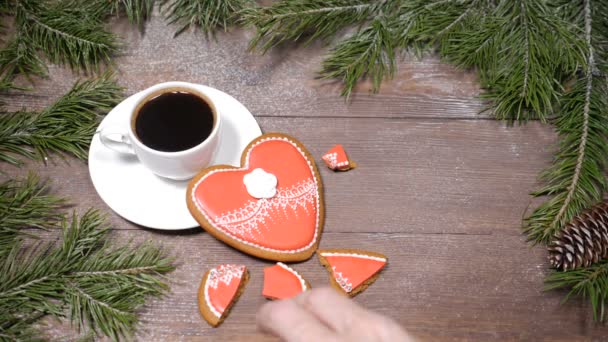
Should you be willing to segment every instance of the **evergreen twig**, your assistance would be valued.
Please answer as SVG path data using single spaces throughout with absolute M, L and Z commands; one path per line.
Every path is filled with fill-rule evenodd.
M 35 174 L 30 173 L 27 178 L 19 180 L 11 179 L 0 183 L 0 256 L 9 252 L 14 245 L 17 237 L 21 235 L 32 235 L 25 233 L 24 228 L 35 228 L 44 229 L 58 226 L 64 216 L 57 211 L 61 207 L 65 204 L 64 199 L 51 195 L 47 194 L 48 183 L 39 180 Z
M 178 26 L 175 36 L 179 35 L 192 26 L 199 27 L 207 36 L 213 33 L 218 29 L 226 30 L 231 25 L 236 23 L 239 17 L 240 12 L 249 7 L 255 4 L 252 0 L 161 0 L 160 3 L 161 8 L 170 24 L 177 24 Z
M 525 229 L 530 239 L 539 242 L 548 242 L 569 221 L 583 209 L 589 207 L 599 201 L 608 187 L 604 172 L 606 163 L 604 158 L 608 152 L 608 109 L 607 88 L 604 80 L 593 76 L 593 71 L 596 66 L 594 48 L 592 41 L 592 20 L 590 0 L 585 0 L 584 35 L 587 48 L 587 61 L 584 77 L 575 84 L 572 90 L 563 97 L 560 115 L 554 122 L 561 137 L 560 150 L 556 156 L 556 163 L 540 176 L 548 184 L 533 195 L 537 196 L 552 195 L 554 196 L 538 208 L 527 218 Z
M 331 56 L 324 61 L 322 67 L 321 74 L 324 79 L 333 79 L 337 78 L 342 80 L 345 86 L 342 92 L 343 96 L 349 97 L 358 80 L 364 77 L 372 78 L 372 91 L 378 91 L 380 84 L 385 77 L 392 77 L 396 67 L 390 27 L 391 25 L 381 18 L 374 20 L 372 24 L 368 27 L 342 42 L 332 50 Z
M 0 160 L 19 166 L 20 162 L 14 154 L 33 159 L 44 160 L 50 152 L 67 153 L 81 159 L 86 159 L 88 147 L 99 122 L 100 114 L 105 114 L 118 103 L 121 96 L 121 89 L 114 81 L 111 74 L 107 73 L 96 79 L 77 82 L 67 94 L 63 96 L 52 105 L 38 113 L 24 112 L 7 113 L 0 116 Z
M 255 26 L 256 34 L 250 43 L 250 48 L 265 51 L 277 45 L 287 41 L 298 41 L 302 38 L 306 44 L 318 38 L 325 39 L 332 37 L 340 30 L 355 24 L 359 24 L 372 18 L 372 14 L 379 10 L 386 1 L 356 0 L 282 0 L 268 7 L 250 7 L 243 11 L 242 20 L 245 24 Z
M 22 320 L 29 316 L 32 322 L 44 315 L 50 314 L 59 317 L 67 316 L 77 329 L 103 334 L 117 340 L 132 334 L 137 323 L 136 311 L 143 305 L 148 296 L 162 296 L 168 289 L 162 280 L 162 275 L 173 270 L 172 259 L 167 257 L 160 248 L 147 244 L 139 246 L 126 245 L 116 248 L 110 247 L 107 241 L 108 226 L 104 219 L 97 211 L 89 210 L 80 218 L 74 215 L 69 225 L 66 221 L 63 226 L 63 239 L 61 245 L 49 244 L 25 247 L 18 241 L 5 258 L 0 260 L 0 332 L 0 339 L 20 336 L 19 328 L 30 328 Z M 38 336 L 35 331 L 23 330 L 31 336 Z
M 96 70 L 101 63 L 109 61 L 110 57 L 117 49 L 116 37 L 103 29 L 102 20 L 91 16 L 78 16 L 60 6 L 29 0 L 15 0 L 15 21 L 17 29 L 17 35 L 22 39 L 27 40 L 29 44 L 42 51 L 51 62 L 59 64 L 66 64 L 75 69 L 82 69 L 86 71 Z
M 597 321 L 606 321 L 608 314 L 606 307 L 608 303 L 608 291 L 605 290 L 608 288 L 608 261 L 603 261 L 586 268 L 580 268 L 563 272 L 555 271 L 546 278 L 546 283 L 545 290 L 550 290 L 566 288 L 570 291 L 564 299 L 565 302 L 573 296 L 580 296 L 589 300 L 591 304 L 594 318 Z

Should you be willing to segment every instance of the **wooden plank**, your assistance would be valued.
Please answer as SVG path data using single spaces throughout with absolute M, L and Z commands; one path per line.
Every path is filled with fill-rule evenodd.
M 408 57 L 399 63 L 399 70 L 394 80 L 385 82 L 379 95 L 368 96 L 369 83 L 360 83 L 350 105 L 339 94 L 341 85 L 331 82 L 322 82 L 316 78 L 322 60 L 327 53 L 327 48 L 318 43 L 305 48 L 288 47 L 271 50 L 265 55 L 247 52 L 248 44 L 254 33 L 250 30 L 235 29 L 230 32 L 218 34 L 216 40 L 208 40 L 200 32 L 187 32 L 173 39 L 175 27 L 169 27 L 159 15 L 155 14 L 143 35 L 125 20 L 117 20 L 109 26 L 128 43 L 127 48 L 114 61 L 117 69 L 119 81 L 129 95 L 155 84 L 171 80 L 179 80 L 205 84 L 222 90 L 238 98 L 255 114 L 261 116 L 283 116 L 398 117 L 425 117 L 476 118 L 483 107 L 477 97 L 480 92 L 475 74 L 461 71 L 432 57 L 419 61 L 413 57 Z M 36 79 L 34 92 L 20 93 L 7 99 L 10 111 L 25 107 L 39 109 L 68 90 L 78 76 L 64 68 L 51 66 L 48 79 Z M 26 79 L 20 79 L 23 85 L 30 86 Z
M 389 258 L 389 265 L 378 280 L 363 293 L 355 298 L 356 302 L 395 319 L 416 336 L 431 340 L 558 340 L 602 339 L 608 332 L 608 327 L 594 324 L 589 314 L 591 309 L 585 302 L 577 300 L 561 306 L 562 292 L 542 292 L 543 279 L 547 271 L 546 252 L 543 248 L 530 249 L 522 237 L 488 235 L 347 233 L 324 233 L 321 248 L 359 248 L 385 253 Z M 266 300 L 261 295 L 263 280 L 263 268 L 272 264 L 239 253 L 208 235 L 199 231 L 183 233 L 161 233 L 144 229 L 137 231 L 113 231 L 112 237 L 120 243 L 132 238 L 136 243 L 146 240 L 152 240 L 162 244 L 178 258 L 178 268 L 170 276 L 172 292 L 165 298 L 151 301 L 141 313 L 141 326 L 137 339 L 148 341 L 243 339 L 261 340 L 266 338 L 255 331 L 255 313 Z M 209 327 L 198 314 L 196 295 L 200 279 L 206 270 L 220 263 L 244 263 L 250 270 L 251 279 L 243 295 L 224 324 L 216 329 Z M 315 257 L 305 262 L 293 265 L 315 288 L 329 285 L 328 275 Z
M 556 139 L 550 127 L 535 123 L 520 127 L 507 127 L 502 123 L 490 120 L 451 120 L 336 118 L 264 118 L 258 118 L 264 132 L 276 131 L 289 133 L 300 139 L 317 159 L 325 187 L 327 219 L 325 229 L 331 232 L 391 232 L 519 235 L 521 217 L 531 201 L 528 193 L 537 187 L 536 176 L 551 160 L 551 147 Z M 52 179 L 57 192 L 70 197 L 82 207 L 106 207 L 97 195 L 90 181 L 86 164 L 71 160 L 68 165 L 60 161 L 47 167 L 34 163 L 29 168 L 38 169 L 41 174 Z M 359 167 L 346 173 L 334 173 L 325 168 L 319 157 L 336 143 L 342 143 Z M 113 224 L 122 229 L 137 228 L 113 216 Z M 28 168 L 18 169 L 6 168 L 12 174 L 24 173 Z

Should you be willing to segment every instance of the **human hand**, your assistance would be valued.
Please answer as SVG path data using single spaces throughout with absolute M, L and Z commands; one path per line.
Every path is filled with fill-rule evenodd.
M 259 330 L 271 334 L 289 342 L 302 341 L 414 341 L 399 325 L 389 318 L 367 310 L 331 288 L 321 288 L 307 291 L 291 299 L 271 302 L 262 306 L 257 315 L 257 325 Z

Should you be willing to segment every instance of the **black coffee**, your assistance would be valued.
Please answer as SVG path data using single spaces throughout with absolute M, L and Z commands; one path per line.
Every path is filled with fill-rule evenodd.
M 136 135 L 143 144 L 155 150 L 167 152 L 174 152 L 186 150 L 199 144 L 209 136 L 214 126 L 214 117 L 211 108 L 207 102 L 199 96 L 186 92 L 175 91 L 164 93 L 151 99 L 142 106 L 137 114 L 134 125 Z

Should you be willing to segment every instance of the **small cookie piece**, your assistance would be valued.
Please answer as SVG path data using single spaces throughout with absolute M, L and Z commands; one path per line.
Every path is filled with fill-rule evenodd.
M 219 165 L 208 168 L 192 179 L 188 187 L 186 200 L 189 210 L 194 217 L 208 233 L 229 245 L 243 252 L 260 258 L 286 262 L 306 260 L 314 254 L 320 239 L 324 218 L 323 196 L 321 179 L 314 160 L 302 144 L 294 138 L 281 133 L 269 133 L 254 139 L 242 153 L 240 167 L 225 165 Z
M 229 313 L 231 308 L 241 295 L 249 278 L 249 273 L 244 265 L 222 264 L 208 271 L 203 277 L 198 293 L 198 301 L 200 313 L 211 326 L 216 327 L 222 323 Z
M 302 292 L 311 289 L 310 284 L 297 272 L 288 266 L 280 262 L 275 265 L 264 269 L 264 275 L 263 296 L 269 299 L 284 299 L 291 298 Z
M 331 250 L 318 250 L 317 253 L 320 261 L 330 274 L 332 286 L 352 297 L 363 291 L 377 279 L 380 271 L 384 268 L 388 261 L 387 257 L 379 253 L 360 250 L 348 249 L 335 249 Z
M 342 145 L 338 144 L 331 149 L 324 155 L 322 157 L 323 160 L 329 168 L 335 171 L 346 171 L 355 168 L 356 164 L 350 160 L 348 158 L 344 150 Z

